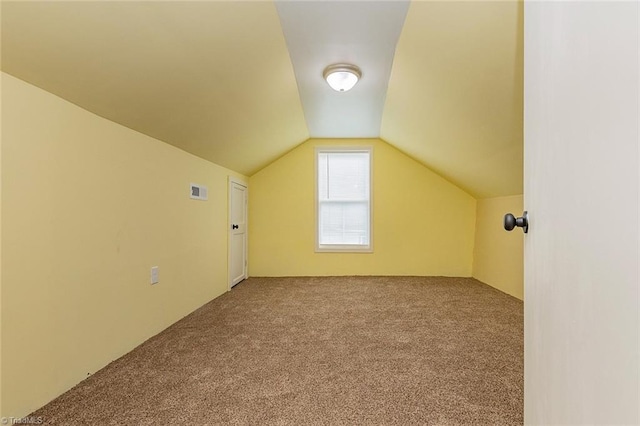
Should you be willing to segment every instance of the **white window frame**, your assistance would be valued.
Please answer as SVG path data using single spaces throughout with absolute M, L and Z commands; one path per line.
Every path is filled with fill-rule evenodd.
M 315 159 L 314 177 L 315 183 L 315 252 L 368 253 L 373 253 L 373 163 L 373 146 L 317 146 L 314 153 Z M 319 236 L 320 232 L 320 207 L 319 194 L 318 167 L 319 153 L 346 153 L 344 152 L 363 153 L 369 154 L 369 198 L 368 202 L 369 218 L 369 245 L 346 244 L 330 245 L 325 244 L 321 245 Z

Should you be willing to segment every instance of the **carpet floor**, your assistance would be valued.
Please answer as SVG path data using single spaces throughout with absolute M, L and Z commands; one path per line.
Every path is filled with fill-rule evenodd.
M 389 425 L 429 424 L 436 425 L 514 425 L 523 423 L 523 303 L 473 279 L 433 277 L 313 277 L 305 278 L 250 278 L 91 376 L 32 415 L 43 416 L 46 425 L 216 425 L 221 424 L 324 425 L 362 424 Z

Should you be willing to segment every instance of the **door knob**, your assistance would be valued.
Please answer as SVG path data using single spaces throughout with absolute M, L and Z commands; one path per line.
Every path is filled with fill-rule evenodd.
M 512 230 L 516 227 L 522 227 L 524 233 L 528 233 L 528 212 L 524 211 L 522 217 L 516 218 L 513 214 L 509 213 L 505 214 L 504 219 L 504 229 L 508 231 Z
M 240 227 L 236 224 L 232 224 L 232 229 L 237 229 Z

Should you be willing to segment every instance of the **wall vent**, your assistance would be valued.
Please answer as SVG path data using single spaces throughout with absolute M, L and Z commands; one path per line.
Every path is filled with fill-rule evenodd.
M 190 198 L 192 199 L 203 200 L 207 200 L 208 198 L 208 194 L 207 187 L 192 183 L 190 185 Z

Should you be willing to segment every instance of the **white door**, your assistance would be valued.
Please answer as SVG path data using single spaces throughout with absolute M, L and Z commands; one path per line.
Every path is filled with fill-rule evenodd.
M 535 2 L 527 1 L 525 7 L 525 208 L 529 213 L 529 231 L 525 239 L 525 423 L 533 425 L 640 424 L 639 365 L 639 215 L 639 64 L 638 2 Z
M 229 289 L 247 277 L 247 208 L 248 192 L 246 184 L 234 178 L 230 178 L 229 183 L 229 276 L 230 278 Z

